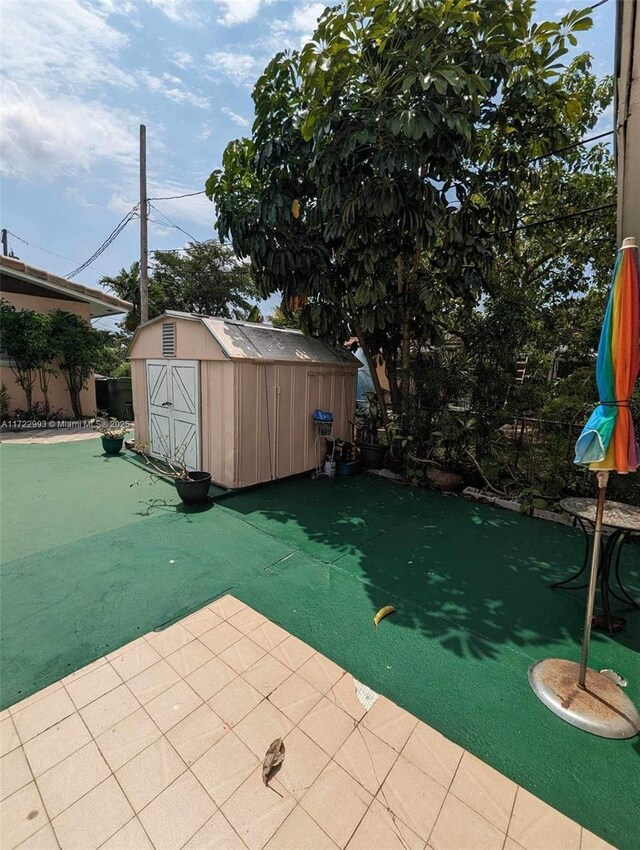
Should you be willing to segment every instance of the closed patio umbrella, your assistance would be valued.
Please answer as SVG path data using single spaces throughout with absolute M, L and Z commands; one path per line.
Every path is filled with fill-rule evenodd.
M 571 724 L 602 737 L 617 738 L 633 737 L 640 729 L 640 715 L 631 701 L 610 679 L 587 667 L 596 584 L 600 558 L 602 527 L 609 472 L 634 473 L 640 464 L 640 456 L 629 407 L 639 368 L 640 277 L 638 263 L 638 249 L 634 239 L 627 238 L 618 252 L 597 354 L 596 373 L 599 402 L 577 440 L 575 463 L 587 466 L 595 471 L 598 479 L 598 492 L 590 578 L 588 589 L 581 660 L 579 664 L 562 659 L 547 659 L 533 665 L 529 670 L 529 679 L 534 692 L 552 711 Z

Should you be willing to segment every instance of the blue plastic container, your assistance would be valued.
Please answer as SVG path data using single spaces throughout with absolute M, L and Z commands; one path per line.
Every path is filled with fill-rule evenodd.
M 356 474 L 358 470 L 359 464 L 359 460 L 347 462 L 339 461 L 338 460 L 336 468 L 337 474 L 343 476 L 348 476 Z

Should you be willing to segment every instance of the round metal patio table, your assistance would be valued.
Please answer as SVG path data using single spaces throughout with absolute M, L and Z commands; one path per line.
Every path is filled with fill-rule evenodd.
M 640 532 L 640 508 L 614 501 L 605 503 L 603 525 L 612 530 L 603 546 L 602 557 L 600 563 L 600 588 L 606 626 L 610 634 L 614 632 L 610 601 L 610 594 L 627 605 L 640 609 L 640 606 L 623 585 L 620 576 L 620 558 L 623 545 L 632 534 Z M 595 527 L 596 509 L 596 499 L 586 498 L 567 498 L 560 501 L 559 505 L 563 510 L 576 518 L 581 526 L 585 540 L 585 553 L 582 566 L 575 574 L 564 580 L 550 585 L 553 589 L 569 585 L 568 589 L 579 589 L 587 587 L 588 583 L 573 584 L 587 569 L 589 560 L 590 542 L 587 526 Z M 611 586 L 611 575 L 612 567 L 618 589 L 624 595 L 620 596 Z

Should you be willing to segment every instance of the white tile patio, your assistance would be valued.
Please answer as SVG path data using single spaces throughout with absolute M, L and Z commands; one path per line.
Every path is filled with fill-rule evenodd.
M 368 712 L 359 704 L 351 675 L 235 598 L 227 595 L 163 632 L 148 634 L 8 709 L 0 721 L 0 846 L 5 850 L 307 850 L 605 850 L 610 846 L 382 696 Z M 286 754 L 282 766 L 266 788 L 262 781 L 260 761 L 273 738 L 284 736 Z

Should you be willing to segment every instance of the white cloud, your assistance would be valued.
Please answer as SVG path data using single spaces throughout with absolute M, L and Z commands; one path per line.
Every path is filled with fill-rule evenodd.
M 276 20 L 272 22 L 270 29 L 271 32 L 269 42 L 272 49 L 282 49 L 283 45 L 287 45 L 293 40 L 293 47 L 300 47 L 310 41 L 316 28 L 318 19 L 326 9 L 325 4 L 318 2 L 312 2 L 295 7 L 289 18 Z
M 311 36 L 316 28 L 318 18 L 322 15 L 325 10 L 325 4 L 316 2 L 307 4 L 300 8 L 296 8 L 291 16 L 289 29 Z
M 222 8 L 223 15 L 218 18 L 218 23 L 230 27 L 247 22 L 256 17 L 262 4 L 261 0 L 216 0 L 217 4 Z
M 189 52 L 183 51 L 173 51 L 168 57 L 170 62 L 180 68 L 184 69 L 192 65 L 193 61 L 193 57 Z
M 117 61 L 118 54 L 128 44 L 128 37 L 110 24 L 97 7 L 92 9 L 82 5 L 76 0 L 67 0 L 63 4 L 53 3 L 48 0 L 30 0 L 29 4 L 17 0 L 5 0 L 3 7 L 5 25 L 3 29 L 2 60 L 3 73 L 10 79 L 19 84 L 77 94 L 79 89 L 92 89 L 104 83 L 134 88 L 136 78 L 121 69 Z
M 202 20 L 196 7 L 190 0 L 146 0 L 147 3 L 161 11 L 168 19 L 174 23 L 191 24 L 201 24 Z
M 97 161 L 128 162 L 137 152 L 137 125 L 125 114 L 93 102 L 84 102 L 73 96 L 59 95 L 53 101 L 47 93 L 35 90 L 26 92 L 13 82 L 4 86 L 3 101 L 3 117 L 0 130 L 2 154 L 2 170 L 6 175 L 28 179 L 52 178 L 89 170 Z
M 602 112 L 594 129 L 595 134 L 608 131 L 613 128 L 614 120 L 614 104 L 610 103 Z
M 181 78 L 166 72 L 159 76 L 155 76 L 146 71 L 142 71 L 141 77 L 150 91 L 155 93 L 159 93 L 171 100 L 177 103 L 190 105 L 202 109 L 208 109 L 210 105 L 209 99 L 190 90 L 183 85 Z
M 205 60 L 209 68 L 238 85 L 244 85 L 254 82 L 262 68 L 262 64 L 252 54 L 226 51 L 220 51 L 206 55 Z
M 6 21 L 11 20 L 11 26 L 3 26 L 3 118 L 0 129 L 3 172 L 17 177 L 46 179 L 88 170 L 95 161 L 123 162 L 135 149 L 135 125 L 124 111 L 108 106 L 98 97 L 100 88 L 111 87 L 131 89 L 138 85 L 135 77 L 121 69 L 119 58 L 128 43 L 128 37 L 108 22 L 108 0 L 92 6 L 72 0 L 60 4 L 42 0 L 32 0 L 28 3 L 6 0 L 3 9 Z
M 178 225 L 191 232 L 194 227 L 193 236 L 203 239 L 213 235 L 213 222 L 216 214 L 213 205 L 203 193 L 194 196 L 151 202 Z M 189 185 L 183 183 L 155 180 L 150 175 L 148 183 L 148 193 L 150 198 L 160 198 L 179 195 L 188 195 L 193 192 L 199 192 L 204 186 L 205 176 Z M 138 200 L 138 185 L 133 175 L 124 188 L 119 187 L 112 195 L 108 204 L 109 209 L 121 215 L 129 211 Z M 152 209 L 151 217 L 157 220 L 172 231 L 177 240 L 183 235 L 163 220 L 161 215 Z
M 235 124 L 241 127 L 249 127 L 251 123 L 250 121 L 237 113 L 226 107 L 222 107 L 222 112 L 228 116 Z

